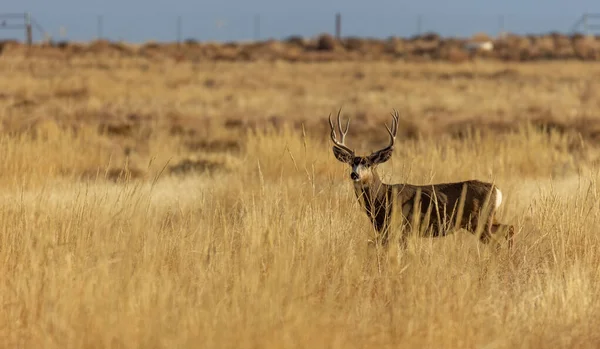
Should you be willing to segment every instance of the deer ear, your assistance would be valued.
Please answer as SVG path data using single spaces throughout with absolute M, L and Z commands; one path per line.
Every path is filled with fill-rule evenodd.
M 349 164 L 352 162 L 354 155 L 340 148 L 334 146 L 333 149 L 334 156 L 341 162 Z
M 393 147 L 392 147 L 372 153 L 368 158 L 374 164 L 380 164 L 385 162 L 389 160 L 391 157 L 393 151 Z

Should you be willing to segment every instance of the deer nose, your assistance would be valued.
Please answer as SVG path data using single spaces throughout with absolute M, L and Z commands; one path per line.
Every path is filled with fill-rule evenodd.
M 359 179 L 359 175 L 355 172 L 352 172 L 350 176 L 352 180 L 357 180 Z

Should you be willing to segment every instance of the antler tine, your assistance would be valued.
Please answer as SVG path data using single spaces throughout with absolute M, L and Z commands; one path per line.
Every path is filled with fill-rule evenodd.
M 394 137 L 396 137 L 398 129 L 399 113 L 395 108 L 393 114 L 392 112 L 393 122 L 393 129 Z
M 391 130 L 388 126 L 387 123 L 384 124 L 390 136 L 390 144 L 386 149 L 393 146 L 395 144 L 396 134 L 397 136 L 398 117 L 398 113 L 395 109 L 393 114 L 392 112 L 392 117 L 393 117 L 392 121 L 392 125 Z
M 352 154 L 355 153 L 345 145 L 345 138 L 348 132 L 349 128 L 350 119 L 348 119 L 345 130 L 342 127 L 341 118 L 340 120 L 341 107 L 337 115 L 338 127 L 341 137 L 340 141 L 337 140 L 334 125 L 331 119 L 331 112 L 329 115 L 329 121 L 331 129 L 331 138 L 333 142 L 337 147 L 342 149 Z
M 344 144 L 345 144 L 345 137 L 347 134 L 349 129 L 350 117 L 348 119 L 345 129 L 342 128 L 341 117 L 340 119 L 341 107 L 339 111 L 338 109 L 337 119 L 338 123 L 338 127 L 341 135 L 341 143 Z
M 379 151 L 383 151 L 388 150 L 394 146 L 398 129 L 398 113 L 394 108 L 394 112 L 392 114 L 392 124 L 391 129 L 385 122 L 384 124 L 388 133 L 390 137 L 390 141 L 389 145 L 381 150 Z

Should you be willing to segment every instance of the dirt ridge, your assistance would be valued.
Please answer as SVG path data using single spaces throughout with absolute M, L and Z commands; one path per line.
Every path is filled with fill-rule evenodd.
M 469 38 L 442 37 L 434 32 L 408 38 L 392 37 L 385 39 L 377 39 L 353 37 L 344 37 L 339 40 L 328 34 L 322 34 L 312 38 L 293 36 L 283 40 L 269 40 L 254 42 L 229 42 L 225 43 L 203 42 L 189 39 L 180 44 L 173 42 L 134 44 L 104 40 L 98 40 L 82 43 L 64 41 L 38 43 L 29 47 L 17 41 L 9 40 L 0 41 L 0 55 L 21 54 L 25 53 L 29 56 L 46 56 L 54 58 L 68 58 L 78 56 L 143 57 L 154 60 L 159 59 L 173 59 L 177 61 L 268 61 L 278 60 L 306 62 L 321 61 L 392 60 L 423 61 L 442 61 L 461 62 L 476 59 L 511 61 L 582 60 L 591 61 L 600 60 L 600 36 L 587 36 L 580 34 L 569 35 L 558 33 L 527 35 L 506 34 L 498 37 L 491 37 L 485 34 L 477 34 Z

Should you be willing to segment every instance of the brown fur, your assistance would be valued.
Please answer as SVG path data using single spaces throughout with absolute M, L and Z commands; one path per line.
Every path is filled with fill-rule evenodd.
M 386 245 L 390 236 L 390 222 L 393 213 L 399 214 L 398 222 L 403 229 L 419 228 L 420 233 L 424 236 L 429 236 L 433 237 L 444 236 L 459 228 L 463 228 L 474 234 L 478 233 L 481 242 L 488 243 L 498 230 L 505 231 L 508 236 L 509 247 L 512 247 L 512 236 L 515 229 L 511 226 L 494 222 L 496 193 L 492 184 L 474 180 L 460 182 L 418 186 L 409 184 L 383 184 L 374 170 L 370 182 L 360 185 L 355 185 L 355 194 L 379 235 L 380 242 Z M 463 190 L 466 190 L 461 211 L 459 207 Z M 413 226 L 414 219 L 419 224 L 425 226 L 417 227 Z M 403 234 L 399 239 L 403 242 L 407 235 Z M 477 231 L 480 222 L 482 226 Z M 487 202 L 489 206 L 484 207 Z
M 382 182 L 376 171 L 377 165 L 386 161 L 391 157 L 397 130 L 397 113 L 393 114 L 394 119 L 391 130 L 386 126 L 391 138 L 389 146 L 368 156 L 355 156 L 354 152 L 345 146 L 344 139 L 349 127 L 349 120 L 345 130 L 342 130 L 338 112 L 338 128 L 342 136 L 341 142 L 336 139 L 334 128 L 330 118 L 331 136 L 334 143 L 333 152 L 337 159 L 352 166 L 351 176 L 354 181 L 355 193 L 378 234 L 379 241 L 383 244 L 387 244 L 390 237 L 392 219 L 395 213 L 402 230 L 417 230 L 421 236 L 444 236 L 456 229 L 462 228 L 478 235 L 481 242 L 488 243 L 496 234 L 505 233 L 508 240 L 509 248 L 512 248 L 514 229 L 512 225 L 501 224 L 494 221 L 497 205 L 497 187 L 492 184 L 476 180 L 420 186 L 408 184 L 387 184 Z M 406 234 L 401 234 L 400 241 L 405 242 Z

